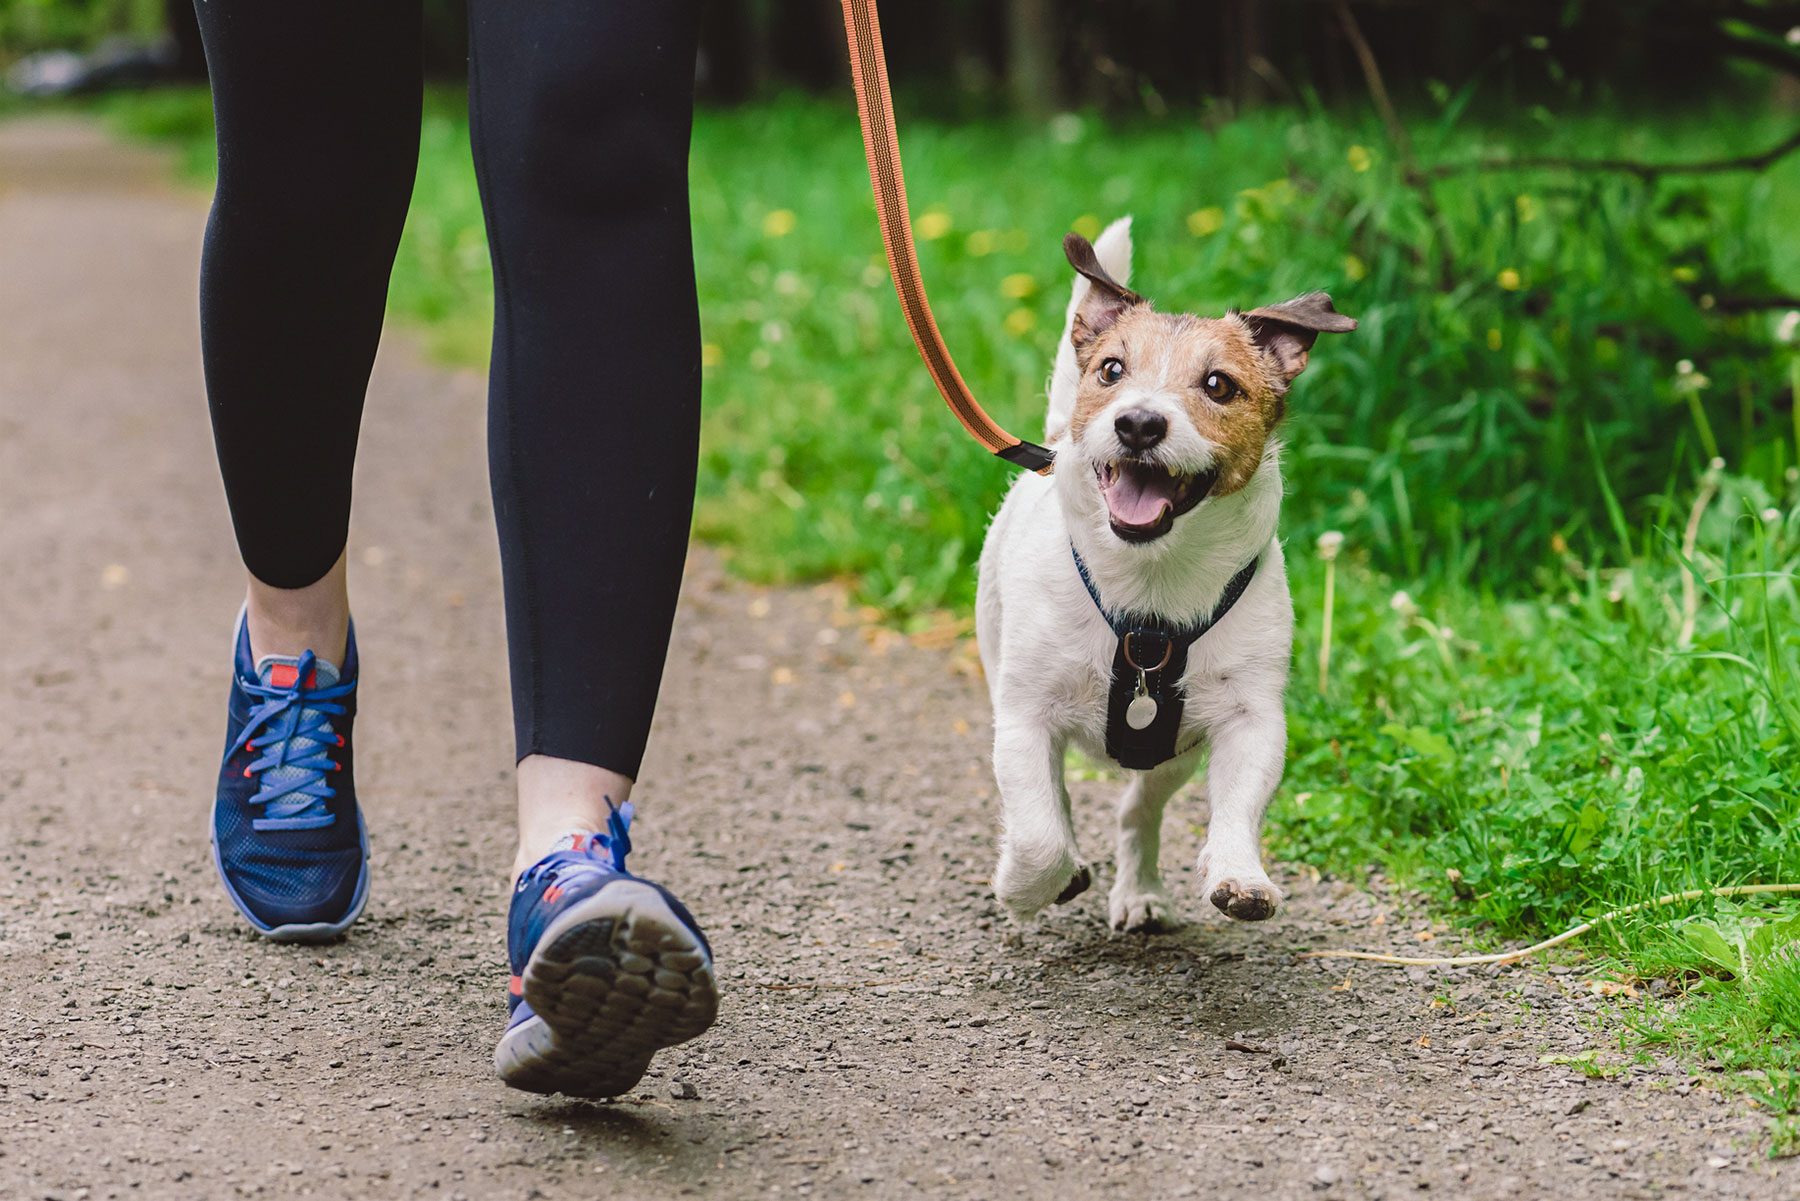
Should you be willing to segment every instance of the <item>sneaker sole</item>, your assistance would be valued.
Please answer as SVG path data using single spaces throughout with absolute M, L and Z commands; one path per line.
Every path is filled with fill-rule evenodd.
M 658 890 L 639 881 L 618 881 L 572 907 L 547 928 L 522 973 L 522 996 L 535 1014 L 504 1034 L 494 1054 L 495 1069 L 508 1086 L 533 1092 L 597 1098 L 618 1097 L 640 1082 L 655 1052 L 696 1037 L 712 1025 L 717 1016 L 718 994 L 711 958 L 692 930 L 676 916 Z

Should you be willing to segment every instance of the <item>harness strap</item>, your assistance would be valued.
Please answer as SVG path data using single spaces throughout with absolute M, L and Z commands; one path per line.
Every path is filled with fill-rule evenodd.
M 964 428 L 993 454 L 1017 466 L 1043 474 L 1051 473 L 1054 453 L 1046 447 L 1017 438 L 1002 428 L 983 410 L 958 372 L 931 313 L 918 263 L 906 199 L 902 166 L 875 0 L 842 0 L 842 4 L 852 77 L 875 204 L 890 273 L 913 340 L 943 398 Z
M 1260 554 L 1245 565 L 1229 580 L 1212 612 L 1183 627 L 1171 627 L 1158 618 L 1133 619 L 1130 615 L 1109 611 L 1104 604 L 1084 560 L 1071 543 L 1071 552 L 1083 584 L 1097 608 L 1121 641 L 1133 635 L 1152 634 L 1165 638 L 1183 648 L 1190 646 L 1223 619 L 1240 598 L 1253 578 L 1261 558 Z
M 1251 560 L 1230 579 L 1212 611 L 1187 626 L 1174 627 L 1154 617 L 1139 617 L 1107 610 L 1079 552 L 1071 544 L 1071 551 L 1084 586 L 1117 638 L 1109 686 L 1104 748 L 1111 759 L 1130 770 L 1150 770 L 1193 748 L 1179 746 L 1185 701 L 1182 682 L 1187 669 L 1189 648 L 1228 614 L 1252 581 L 1261 556 Z

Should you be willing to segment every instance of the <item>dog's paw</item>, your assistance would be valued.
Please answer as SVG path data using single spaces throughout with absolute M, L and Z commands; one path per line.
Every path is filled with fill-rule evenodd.
M 1051 904 L 1066 903 L 1088 889 L 1092 879 L 1090 869 L 1067 850 L 1038 855 L 1026 855 L 1009 846 L 1003 851 L 995 872 L 993 884 L 996 896 L 1016 919 L 1026 922 Z
M 1109 896 L 1109 919 L 1113 930 L 1129 933 L 1148 933 L 1172 930 L 1181 924 L 1170 897 L 1164 889 L 1125 888 L 1115 885 Z
M 1281 891 L 1265 876 L 1246 876 L 1229 876 L 1212 885 L 1209 891 L 1210 899 L 1214 906 L 1231 918 L 1243 921 L 1262 921 L 1272 916 L 1278 909 L 1282 899 Z

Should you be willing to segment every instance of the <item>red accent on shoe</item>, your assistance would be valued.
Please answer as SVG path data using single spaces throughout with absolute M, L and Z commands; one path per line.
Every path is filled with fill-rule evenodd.
M 516 974 L 512 974 L 509 978 L 508 990 L 511 995 L 516 996 L 522 996 L 522 977 Z
M 271 666 L 270 687 L 287 689 L 294 687 L 298 678 L 297 664 L 277 664 Z M 304 686 L 309 689 L 317 687 L 317 673 L 315 668 L 309 675 Z

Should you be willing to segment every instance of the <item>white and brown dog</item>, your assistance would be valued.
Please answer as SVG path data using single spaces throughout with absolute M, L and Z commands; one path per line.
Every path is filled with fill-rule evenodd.
M 1286 738 L 1283 698 L 1291 651 L 1293 615 L 1276 528 L 1283 487 L 1276 434 L 1289 386 L 1304 368 L 1317 333 L 1355 329 L 1322 292 L 1220 319 L 1160 313 L 1128 287 L 1131 251 L 1129 218 L 1114 222 L 1094 245 L 1071 233 L 1064 246 L 1077 275 L 1050 387 L 1046 440 L 1056 453 L 1054 476 L 1020 475 L 991 525 L 980 561 L 976 629 L 995 714 L 994 765 L 1003 808 L 1003 838 L 993 886 L 1001 902 L 1021 920 L 1085 890 L 1090 878 L 1076 845 L 1063 773 L 1068 744 L 1132 769 L 1118 807 L 1117 872 L 1108 907 L 1113 928 L 1136 931 L 1174 924 L 1175 910 L 1158 868 L 1162 810 L 1207 752 L 1211 823 L 1198 866 L 1204 892 L 1226 915 L 1247 921 L 1268 918 L 1282 897 L 1261 864 L 1260 831 L 1264 810 L 1283 773 Z

